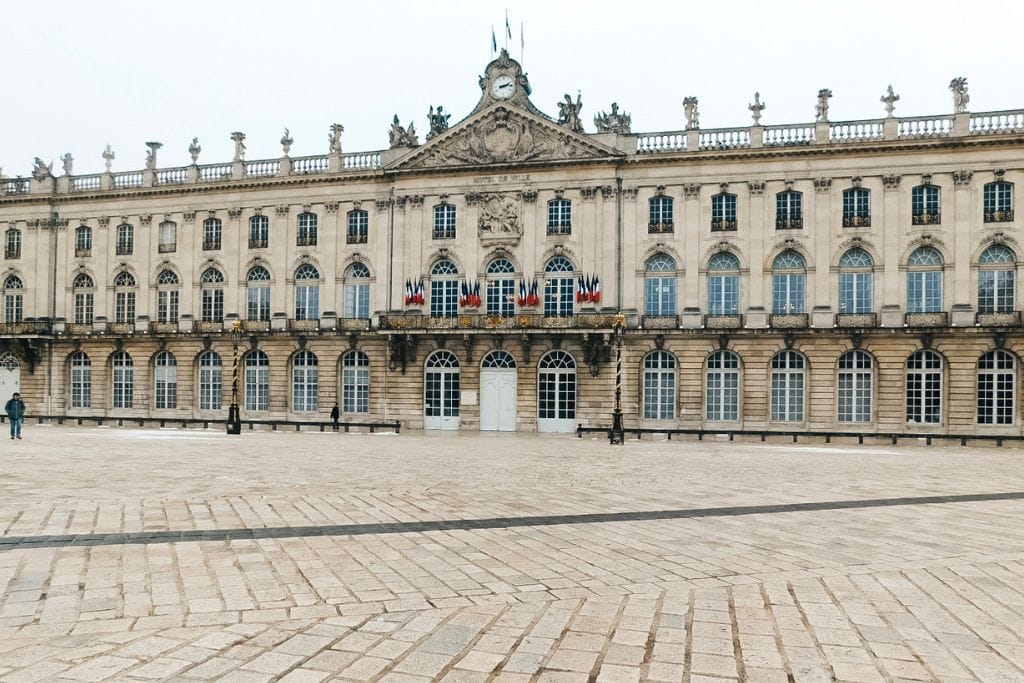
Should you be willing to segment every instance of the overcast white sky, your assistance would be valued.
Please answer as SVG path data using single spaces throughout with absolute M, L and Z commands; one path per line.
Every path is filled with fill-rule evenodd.
M 0 81 L 0 165 L 5 176 L 29 175 L 35 155 L 61 169 L 59 155 L 73 153 L 76 174 L 102 171 L 101 150 L 109 142 L 117 154 L 113 170 L 142 169 L 148 140 L 161 141 L 160 167 L 188 164 L 187 144 L 197 136 L 203 148 L 199 163 L 227 162 L 232 155 L 231 130 L 247 133 L 248 159 L 279 157 L 282 128 L 288 126 L 295 141 L 291 156 L 326 153 L 329 124 L 344 123 L 344 152 L 385 149 L 390 118 L 397 112 L 404 124 L 414 120 L 422 141 L 429 105 L 443 105 L 458 121 L 480 97 L 477 79 L 490 59 L 491 25 L 503 45 L 506 6 L 514 33 L 508 49 L 519 59 L 519 23 L 525 24 L 525 64 L 536 105 L 553 116 L 563 94 L 582 91 L 586 129 L 593 132 L 592 116 L 615 101 L 632 116 L 634 131 L 680 130 L 684 124 L 681 102 L 686 95 L 698 95 L 703 129 L 750 124 L 747 106 L 757 89 L 767 105 L 762 124 L 812 122 L 817 89 L 832 88 L 831 120 L 883 117 L 879 98 L 891 82 L 901 97 L 895 114 L 909 116 L 951 112 L 950 78 L 968 76 L 971 111 L 1024 108 L 1023 1 L 993 0 L 983 3 L 895 0 L 751 2 L 557 2 L 553 0 L 514 2 L 431 0 L 425 2 L 195 1 L 156 2 L 51 0 L 4 2 L 0 38 L 5 63 Z

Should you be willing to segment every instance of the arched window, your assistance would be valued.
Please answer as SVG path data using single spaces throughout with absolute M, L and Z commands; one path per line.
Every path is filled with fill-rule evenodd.
M 545 268 L 544 301 L 544 315 L 548 317 L 568 317 L 573 315 L 574 309 L 574 280 L 573 276 L 574 268 L 571 262 L 563 257 L 553 257 L 547 264 Z
M 978 289 L 978 309 L 980 313 L 1005 313 L 1014 311 L 1015 295 L 1015 255 L 1010 249 L 1002 245 L 994 245 L 987 248 L 979 258 Z
M 157 321 L 161 323 L 172 323 L 177 321 L 179 312 L 180 282 L 178 277 L 172 270 L 166 269 L 159 273 L 157 280 Z
M 911 355 L 906 362 L 906 414 L 908 423 L 925 424 L 940 424 L 942 417 L 943 369 L 943 360 L 936 352 L 929 350 L 921 350 Z
M 547 235 L 566 235 L 571 234 L 571 200 L 562 198 L 557 198 L 548 202 L 548 210 Z
M 165 220 L 159 224 L 158 231 L 158 253 L 171 253 L 176 251 L 176 231 L 177 225 L 174 221 Z
M 673 215 L 673 198 L 668 196 L 658 195 L 649 199 L 649 233 L 655 234 L 660 233 L 672 233 L 674 228 Z
M 365 319 L 370 317 L 369 297 L 370 293 L 370 272 L 366 265 L 360 262 L 355 262 L 348 267 L 345 272 L 343 285 L 344 291 L 344 318 L 360 318 Z
M 1003 181 L 996 181 L 984 185 L 983 196 L 983 214 L 985 223 L 1010 221 L 1014 220 L 1013 207 L 1013 184 Z
M 268 247 L 269 233 L 269 217 L 262 215 L 255 215 L 250 217 L 249 222 L 249 249 Z
M 872 418 L 873 380 L 873 358 L 867 353 L 859 350 L 851 350 L 840 356 L 838 363 L 838 411 L 837 416 L 839 422 L 870 422 Z
M 555 350 L 549 352 L 540 359 L 538 383 L 538 420 L 559 421 L 564 422 L 575 419 L 576 393 L 576 365 L 572 356 L 567 351 Z M 547 430 L 559 429 L 557 425 L 551 421 Z
M 802 193 L 797 191 L 789 190 L 776 194 L 776 229 L 800 229 L 803 227 L 802 222 Z
M 843 191 L 843 211 L 842 220 L 843 227 L 869 227 L 871 223 L 870 208 L 870 191 L 865 188 L 851 188 Z
M 203 250 L 219 250 L 221 247 L 222 233 L 222 221 L 216 217 L 211 217 L 204 220 L 203 227 Z
M 353 210 L 348 213 L 347 220 L 347 243 L 352 244 L 357 244 L 366 243 L 368 239 L 368 212 L 361 210 Z
M 245 399 L 244 408 L 249 411 L 267 411 L 269 406 L 269 359 L 266 353 L 257 349 L 249 352 L 245 357 Z
M 223 399 L 223 364 L 221 356 L 214 351 L 208 350 L 199 354 L 199 410 L 221 410 Z
M 304 212 L 298 215 L 297 236 L 297 246 L 313 246 L 317 245 L 318 218 L 317 214 L 310 212 Z
M 175 409 L 177 405 L 177 363 L 174 355 L 166 351 L 161 351 L 154 357 L 155 374 L 154 372 L 155 409 Z
M 247 278 L 247 319 L 253 321 L 270 321 L 270 294 L 271 290 L 269 283 L 271 279 L 269 271 L 264 266 L 255 266 L 248 271 Z
M 795 351 L 783 351 L 773 357 L 771 363 L 771 421 L 800 422 L 804 420 L 805 388 L 806 384 L 804 356 Z
M 81 351 L 75 351 L 70 358 L 70 385 L 71 389 L 70 406 L 74 408 L 91 408 L 91 361 L 88 355 Z
M 645 419 L 656 420 L 674 420 L 676 415 L 675 405 L 676 391 L 676 357 L 665 351 L 656 351 L 646 355 L 643 362 L 643 415 Z
M 911 313 L 932 312 L 938 312 L 942 310 L 942 296 L 943 280 L 942 267 L 943 261 L 940 253 L 932 247 L 921 247 L 912 252 L 908 260 L 907 285 L 907 311 Z
M 707 360 L 706 381 L 706 417 L 708 421 L 737 421 L 739 413 L 739 400 L 740 368 L 739 357 L 733 352 L 722 350 L 710 355 Z
M 315 412 L 318 407 L 318 360 L 315 354 L 307 350 L 303 350 L 293 355 L 292 368 L 292 404 L 294 412 Z
M 481 363 L 481 367 L 487 369 L 517 369 L 517 364 L 514 357 L 509 352 L 501 350 L 494 350 L 487 354 L 483 359 Z
M 133 408 L 133 400 L 134 369 L 132 358 L 126 351 L 117 351 L 112 358 L 112 374 L 113 408 Z
M 115 305 L 115 322 L 119 324 L 131 324 L 135 322 L 136 302 L 136 279 L 127 271 L 121 271 L 114 277 Z
M 345 353 L 342 357 L 342 404 L 341 408 L 344 413 L 369 413 L 369 357 L 363 352 L 356 350 L 352 350 Z
M 708 314 L 713 316 L 718 315 L 738 315 L 740 288 L 739 278 L 740 264 L 736 256 L 728 252 L 718 252 L 710 258 L 708 266 Z
M 426 359 L 424 379 L 424 425 L 426 429 L 457 429 L 459 424 L 461 373 L 459 362 L 454 354 L 446 350 L 437 350 Z
M 15 275 L 9 275 L 4 282 L 4 288 L 5 322 L 10 323 L 20 323 L 23 319 L 23 296 L 24 284 L 21 278 Z
M 793 250 L 785 250 L 774 259 L 772 266 L 772 280 L 773 304 L 772 313 L 777 314 L 801 314 L 805 312 L 805 295 L 806 267 L 804 259 L 799 253 Z
M 134 229 L 132 225 L 124 223 L 117 227 L 116 255 L 130 255 L 133 253 L 134 233 Z
M 937 224 L 941 222 L 940 200 L 940 188 L 930 184 L 923 184 L 912 188 L 912 225 L 924 225 Z
M 6 233 L 6 238 L 5 259 L 19 259 L 21 255 L 22 236 L 20 230 L 13 228 L 9 228 Z
M 676 287 L 677 283 L 675 262 L 668 254 L 658 253 L 649 258 L 645 266 L 644 289 L 644 314 L 648 316 L 671 316 L 676 314 Z
M 449 318 L 456 317 L 458 313 L 458 293 L 459 287 L 458 270 L 454 263 L 447 259 L 441 259 L 435 263 L 431 270 L 430 279 L 430 316 L 438 318 Z
M 93 233 L 91 227 L 84 225 L 79 225 L 75 231 L 75 257 L 86 257 L 91 255 L 92 244 L 93 240 Z
M 318 271 L 313 265 L 307 263 L 299 266 L 295 273 L 295 320 L 314 320 L 319 318 L 319 283 L 320 275 Z
M 727 193 L 723 192 L 712 196 L 712 210 L 711 231 L 733 231 L 737 230 L 737 212 L 736 214 L 737 199 L 735 194 Z
M 515 295 L 515 281 L 514 277 L 515 269 L 511 261 L 505 258 L 496 258 L 489 263 L 486 274 L 486 314 L 493 316 L 510 317 L 514 315 Z
M 95 285 L 92 278 L 86 273 L 81 273 L 75 277 L 73 284 L 74 306 L 74 324 L 85 325 L 93 324 L 94 310 Z
M 873 312 L 873 262 L 871 257 L 865 250 L 858 248 L 853 248 L 843 254 L 839 262 L 839 314 L 861 314 Z
M 222 322 L 224 315 L 224 275 L 216 268 L 208 268 L 202 274 L 200 279 L 201 287 L 201 318 L 203 322 Z
M 1007 351 L 999 349 L 984 353 L 978 361 L 977 388 L 977 420 L 979 424 L 1011 425 L 1014 423 L 1016 386 L 1017 382 L 1015 357 Z
M 449 204 L 443 203 L 435 206 L 433 211 L 434 215 L 433 235 L 433 239 L 455 239 L 456 235 L 456 206 Z

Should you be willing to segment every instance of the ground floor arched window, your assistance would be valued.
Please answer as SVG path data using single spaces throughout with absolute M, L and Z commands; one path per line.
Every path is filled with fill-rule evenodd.
M 87 354 L 81 351 L 77 351 L 70 356 L 70 379 L 71 391 L 70 404 L 72 408 L 91 408 L 91 389 L 92 385 L 91 360 Z
M 804 420 L 805 389 L 806 383 L 806 363 L 804 357 L 796 351 L 783 351 L 774 356 L 771 363 L 771 421 L 799 422 Z
M 293 410 L 297 412 L 315 412 L 318 407 L 318 360 L 315 354 L 306 349 L 295 354 L 292 364 L 292 402 Z
M 177 363 L 174 355 L 163 350 L 154 358 L 154 369 L 155 409 L 173 409 L 177 407 Z
M 709 355 L 707 362 L 706 381 L 706 419 L 710 421 L 736 421 L 739 417 L 739 403 L 740 367 L 739 358 L 735 353 L 722 350 Z
M 341 411 L 347 413 L 369 413 L 369 357 L 361 351 L 353 350 L 345 353 L 342 358 L 342 400 Z
M 676 359 L 672 354 L 665 351 L 655 351 L 645 356 L 643 363 L 643 419 L 660 420 L 671 420 L 675 418 L 676 381 Z
M 838 397 L 838 405 L 837 418 L 839 422 L 870 422 L 872 417 L 873 383 L 873 361 L 868 353 L 858 350 L 852 350 L 845 353 L 839 358 L 837 383 Z
M 460 414 L 460 366 L 457 357 L 449 351 L 441 349 L 427 357 L 424 380 L 424 428 L 429 429 L 458 429 Z
M 112 358 L 112 408 L 131 408 L 133 404 L 134 370 L 132 357 L 126 351 L 117 351 Z
M 222 410 L 223 392 L 223 363 L 220 355 L 213 351 L 208 350 L 202 353 L 199 358 L 199 410 Z
M 1014 355 L 1000 349 L 987 352 L 979 358 L 977 372 L 977 419 L 979 424 L 1013 425 L 1015 411 L 1016 365 Z
M 930 350 L 921 350 L 911 355 L 906 364 L 906 417 L 908 423 L 925 424 L 940 424 L 942 415 L 943 371 L 943 360 L 939 354 Z
M 561 350 L 554 350 L 542 357 L 539 363 L 538 390 L 538 431 L 570 431 L 575 428 L 577 387 L 576 363 L 570 354 Z
M 266 411 L 269 407 L 269 359 L 265 352 L 258 350 L 253 350 L 246 355 L 244 364 L 245 370 L 245 409 L 251 411 Z

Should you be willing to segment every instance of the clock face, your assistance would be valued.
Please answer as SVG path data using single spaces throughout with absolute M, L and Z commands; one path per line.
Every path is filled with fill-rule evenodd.
M 515 82 L 513 78 L 506 74 L 498 77 L 493 81 L 491 91 L 494 97 L 500 99 L 506 99 L 512 96 L 515 91 Z

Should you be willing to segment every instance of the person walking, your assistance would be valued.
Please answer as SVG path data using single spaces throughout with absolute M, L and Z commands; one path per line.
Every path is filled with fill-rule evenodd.
M 6 402 L 4 409 L 8 417 L 10 424 L 11 439 L 22 439 L 21 430 L 25 412 L 25 405 L 21 398 L 20 393 L 15 392 L 10 400 Z
M 333 425 L 333 429 L 337 430 L 339 426 L 339 421 L 340 413 L 339 404 L 335 403 L 331 411 L 330 415 Z

